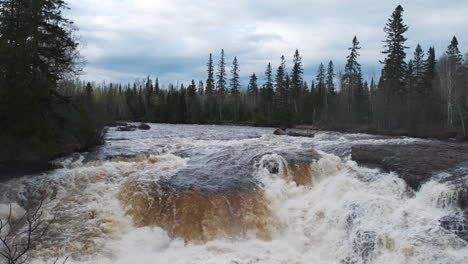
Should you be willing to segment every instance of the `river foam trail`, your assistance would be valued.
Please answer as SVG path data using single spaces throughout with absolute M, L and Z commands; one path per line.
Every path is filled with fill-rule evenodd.
M 104 147 L 85 155 L 74 155 L 59 161 L 66 167 L 38 176 L 28 176 L 1 184 L 0 217 L 5 213 L 7 202 L 14 202 L 16 214 L 21 214 L 25 201 L 32 198 L 47 197 L 45 205 L 48 217 L 54 216 L 53 231 L 34 252 L 34 264 L 48 263 L 57 256 L 72 256 L 67 263 L 83 264 L 88 263 L 111 264 L 148 263 L 211 263 L 405 263 L 468 263 L 468 243 L 439 226 L 440 219 L 457 211 L 456 195 L 450 186 L 436 182 L 428 182 L 418 191 L 413 191 L 397 175 L 359 166 L 348 158 L 350 146 L 358 143 L 381 144 L 406 144 L 418 140 L 406 138 L 394 138 L 321 132 L 314 138 L 295 138 L 271 135 L 272 129 L 212 126 L 153 125 L 151 131 L 119 132 L 111 129 Z

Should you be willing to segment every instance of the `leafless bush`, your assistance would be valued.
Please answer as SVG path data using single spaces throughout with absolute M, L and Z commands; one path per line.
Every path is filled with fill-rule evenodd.
M 31 251 L 34 247 L 46 234 L 52 222 L 53 221 L 46 221 L 43 217 L 43 200 L 38 205 L 33 207 L 28 210 L 19 218 L 14 218 L 13 216 L 12 205 L 10 205 L 10 210 L 6 219 L 0 219 L 0 261 L 2 257 L 6 264 L 22 264 L 27 262 L 30 257 Z M 59 260 L 58 257 L 53 264 L 57 264 Z M 68 257 L 62 262 L 64 263 L 67 261 Z

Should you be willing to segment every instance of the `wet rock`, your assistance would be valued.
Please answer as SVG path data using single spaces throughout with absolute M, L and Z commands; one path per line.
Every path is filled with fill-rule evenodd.
M 283 129 L 279 128 L 281 129 L 276 129 L 274 132 L 275 135 L 286 135 L 294 137 L 314 137 L 315 135 L 315 133 L 310 131 L 310 130 L 299 129 L 289 130 Z
M 387 171 L 394 171 L 398 173 L 400 177 L 406 181 L 412 188 L 417 189 L 424 183 L 434 178 L 439 173 L 455 168 L 468 161 L 468 144 L 461 144 L 434 141 L 429 143 L 419 144 L 395 145 L 357 145 L 352 147 L 352 159 L 360 164 L 377 166 Z
M 274 131 L 274 135 L 287 135 L 286 131 L 280 128 L 279 128 Z
M 107 125 L 110 127 L 117 127 L 121 126 L 125 127 L 128 126 L 128 123 L 120 121 L 114 121 L 109 124 Z
M 280 169 L 280 165 L 279 162 L 276 161 L 278 160 L 264 159 L 262 162 L 261 166 L 269 171 L 269 173 L 274 174 L 278 174 Z
M 440 226 L 445 229 L 455 234 L 459 237 L 468 242 L 468 213 L 461 212 L 457 212 L 450 215 L 444 217 L 439 220 Z
M 141 123 L 138 127 L 138 129 L 143 130 L 150 130 L 151 128 L 148 124 L 144 123 Z
M 125 126 L 120 126 L 116 129 L 119 131 L 126 131 L 124 132 L 134 131 L 138 128 L 137 127 L 133 125 L 128 125 L 128 124 Z

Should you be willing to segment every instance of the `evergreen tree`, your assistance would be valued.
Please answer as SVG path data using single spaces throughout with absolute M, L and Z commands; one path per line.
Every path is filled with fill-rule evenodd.
M 160 92 L 160 89 L 159 80 L 160 79 L 156 78 L 154 88 L 154 92 L 157 96 Z
M 268 63 L 267 67 L 265 71 L 265 81 L 266 81 L 261 90 L 262 98 L 263 101 L 266 102 L 271 103 L 273 99 L 274 91 L 274 87 L 272 74 L 272 70 L 271 63 Z
M 317 80 L 316 87 L 318 94 L 318 103 L 319 107 L 327 107 L 327 101 L 326 82 L 326 76 L 325 69 L 323 63 L 320 63 L 319 67 L 317 71 L 316 82 Z
M 332 61 L 330 60 L 328 65 L 326 79 L 326 86 L 328 94 L 333 95 L 337 94 L 336 93 L 334 82 L 335 73 L 334 72 L 334 66 Z
M 293 103 L 294 111 L 297 115 L 298 111 L 298 105 L 297 103 L 301 95 L 303 90 L 302 87 L 303 83 L 302 74 L 303 74 L 302 59 L 300 55 L 299 56 L 299 51 L 296 49 L 294 56 L 293 63 L 292 71 L 291 72 L 291 99 Z
M 427 58 L 425 64 L 425 85 L 429 90 L 432 85 L 432 81 L 435 79 L 436 75 L 436 62 L 435 51 L 434 47 L 430 47 L 427 53 Z
M 60 81 L 75 73 L 78 55 L 77 48 L 78 44 L 73 37 L 72 22 L 63 16 L 63 10 L 68 9 L 67 4 L 61 0 L 25 1 L 15 0 L 2 0 L 0 4 L 0 142 L 1 147 L 0 158 L 12 159 L 23 158 L 34 159 L 47 158 L 61 151 L 58 143 L 66 132 L 70 132 L 74 138 L 76 133 L 81 133 L 76 129 L 71 132 L 66 127 L 64 113 L 56 111 L 66 105 L 70 106 L 69 100 L 60 94 L 57 88 Z M 75 123 L 80 122 L 78 117 Z M 80 134 L 75 138 L 81 138 Z M 90 123 L 89 120 L 82 121 Z
M 239 70 L 239 67 L 237 57 L 235 57 L 233 61 L 231 72 L 230 86 L 231 90 L 230 91 L 232 96 L 239 96 L 240 92 Z
M 288 90 L 288 85 L 285 71 L 286 69 L 285 59 L 284 54 L 281 58 L 281 63 L 277 70 L 275 80 L 275 87 L 276 91 L 275 96 L 276 97 L 275 102 L 275 112 L 276 120 L 279 124 L 288 126 L 291 122 L 290 118 L 288 98 L 289 95 Z
M 412 69 L 410 70 L 413 80 L 413 87 L 417 93 L 422 94 L 426 91 L 423 91 L 426 89 L 425 84 L 425 78 L 426 68 L 424 56 L 424 53 L 420 45 L 418 44 L 415 50 L 414 55 L 412 62 Z
M 209 96 L 213 95 L 215 88 L 214 73 L 214 69 L 212 55 L 210 52 L 209 59 L 207 64 L 208 70 L 207 68 L 208 77 L 206 81 L 206 89 L 205 91 L 208 96 Z
M 462 63 L 463 58 L 461 53 L 459 50 L 458 45 L 458 41 L 456 37 L 454 36 L 452 39 L 450 44 L 447 49 L 446 53 L 448 57 L 450 60 L 454 60 L 457 64 L 461 65 Z
M 387 34 L 387 38 L 384 42 L 385 44 L 383 54 L 387 55 L 384 61 L 384 66 L 381 78 L 382 86 L 386 89 L 392 89 L 391 93 L 399 92 L 403 92 L 404 88 L 404 84 L 403 82 L 405 78 L 407 70 L 405 61 L 406 55 L 405 49 L 407 49 L 405 43 L 407 39 L 404 35 L 408 28 L 409 27 L 403 23 L 403 14 L 404 10 L 400 4 L 395 10 L 385 27 L 383 31 Z
M 227 76 L 225 68 L 225 60 L 224 49 L 222 49 L 221 53 L 221 57 L 219 61 L 218 67 L 216 89 L 217 87 L 218 95 L 222 98 L 224 98 L 226 94 L 227 89 L 226 88 L 226 84 Z
M 249 84 L 247 90 L 249 96 L 257 96 L 258 92 L 257 78 L 254 72 L 250 77 Z
M 358 106 L 364 102 L 364 93 L 363 89 L 362 80 L 361 66 L 357 60 L 360 55 L 358 52 L 361 48 L 358 41 L 356 35 L 352 42 L 352 46 L 348 49 L 351 51 L 347 58 L 347 62 L 345 68 L 345 72 L 343 78 L 343 92 L 345 96 L 346 100 L 346 109 L 347 113 L 352 114 L 352 118 L 347 119 L 353 122 L 357 120 L 361 114 Z
M 187 90 L 187 94 L 188 98 L 192 99 L 196 96 L 197 90 L 197 88 L 194 80 L 192 80 L 190 85 L 188 86 Z
M 198 89 L 198 93 L 199 95 L 203 95 L 205 91 L 204 86 L 204 85 L 203 81 L 199 81 Z

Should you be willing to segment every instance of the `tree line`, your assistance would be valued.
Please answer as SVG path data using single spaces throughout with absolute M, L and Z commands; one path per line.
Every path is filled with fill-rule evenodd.
M 293 54 L 292 65 L 287 65 L 285 56 L 281 56 L 279 66 L 274 69 L 271 63 L 267 64 L 263 73 L 250 75 L 247 87 L 242 87 L 240 79 L 240 64 L 236 56 L 232 63 L 226 62 L 224 49 L 216 62 L 212 54 L 208 56 L 206 80 L 193 81 L 189 85 L 169 84 L 165 86 L 150 78 L 130 84 L 111 83 L 102 85 L 73 80 L 82 66 L 82 59 L 77 50 L 79 44 L 75 36 L 76 29 L 73 22 L 63 16 L 63 11 L 69 8 L 63 0 L 40 0 L 36 1 L 0 0 L 0 153 L 0 161 L 49 160 L 63 153 L 83 150 L 101 141 L 104 126 L 114 120 L 174 123 L 225 123 L 275 126 L 312 125 L 316 128 L 383 133 L 401 133 L 417 136 L 426 136 L 457 133 L 460 137 L 467 136 L 468 102 L 468 63 L 459 50 L 456 36 L 452 39 L 443 55 L 436 59 L 434 47 L 429 47 L 426 51 L 418 44 L 412 55 L 407 55 L 408 49 L 405 45 L 408 27 L 403 20 L 403 7 L 397 6 L 384 28 L 386 35 L 383 52 L 382 71 L 379 79 L 364 80 L 359 60 L 361 47 L 357 36 L 352 39 L 344 69 L 336 70 L 332 61 L 319 65 L 315 79 L 308 83 L 304 78 L 304 69 L 299 50 Z
M 435 136 L 458 133 L 460 137 L 467 136 L 466 126 L 468 115 L 468 66 L 459 49 L 457 38 L 453 37 L 444 55 L 436 59 L 434 46 L 424 51 L 419 43 L 408 61 L 405 32 L 409 29 L 403 20 L 403 8 L 399 5 L 392 14 L 384 28 L 386 35 L 383 52 L 385 58 L 382 62 L 383 68 L 379 79 L 364 80 L 359 59 L 361 46 L 357 37 L 352 40 L 344 69 L 336 72 L 333 61 L 319 65 L 315 79 L 309 84 L 303 78 L 304 70 L 301 57 L 298 50 L 294 53 L 292 67 L 288 69 L 285 57 L 281 56 L 280 63 L 275 72 L 269 62 L 262 77 L 252 74 L 246 88 L 241 87 L 239 76 L 239 63 L 236 56 L 230 67 L 226 65 L 225 53 L 223 49 L 216 66 L 211 53 L 207 63 L 207 79 L 203 81 L 192 81 L 188 86 L 171 84 L 162 89 L 157 78 L 154 82 L 151 78 L 131 84 L 112 84 L 102 85 L 92 93 L 96 100 L 105 105 L 111 119 L 153 122 L 184 123 L 241 123 L 262 126 L 314 125 L 319 128 L 387 133 L 401 133 L 416 136 Z M 91 91 L 97 85 L 81 82 L 75 82 L 74 86 L 83 91 Z

